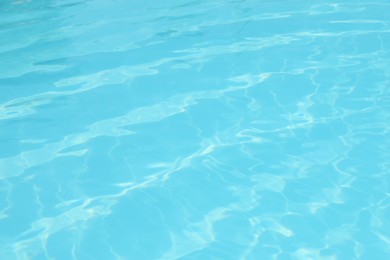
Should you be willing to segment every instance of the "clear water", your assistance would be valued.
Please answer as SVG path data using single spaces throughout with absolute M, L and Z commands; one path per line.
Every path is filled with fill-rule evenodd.
M 201 259 L 362 259 L 373 260 L 390 259 L 390 4 L 388 0 L 289 1 L 235 0 L 191 1 L 111 0 L 3 0 L 0 6 L 0 260 L 21 259 L 137 259 Z

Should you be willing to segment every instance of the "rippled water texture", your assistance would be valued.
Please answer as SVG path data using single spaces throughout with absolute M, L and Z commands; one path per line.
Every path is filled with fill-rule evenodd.
M 388 260 L 390 255 L 390 2 L 386 0 L 359 1 L 217 0 L 210 1 L 88 0 L 6 0 L 0 2 L 0 260 L 80 259 L 191 260 L 346 259 Z

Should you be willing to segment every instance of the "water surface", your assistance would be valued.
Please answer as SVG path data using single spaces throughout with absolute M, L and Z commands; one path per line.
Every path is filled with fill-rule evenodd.
M 4 0 L 0 7 L 0 259 L 81 259 L 163 259 L 224 259 L 349 259 L 385 260 L 390 258 L 390 134 L 390 3 L 384 0 L 362 1 L 300 1 L 296 0 L 188 1 L 118 0 L 114 1 Z

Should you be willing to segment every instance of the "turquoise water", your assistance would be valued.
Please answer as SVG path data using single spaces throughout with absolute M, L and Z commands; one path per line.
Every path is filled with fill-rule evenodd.
M 63 259 L 208 260 L 261 259 L 362 259 L 373 260 L 390 259 L 390 4 L 387 0 L 358 1 L 220 0 L 207 1 L 72 0 L 6 0 L 0 2 L 0 259 Z

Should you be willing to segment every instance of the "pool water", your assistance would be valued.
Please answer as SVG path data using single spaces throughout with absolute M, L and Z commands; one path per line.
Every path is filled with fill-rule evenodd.
M 203 1 L 181 0 L 158 1 L 144 0 L 5 0 L 0 2 L 0 260 L 71 259 L 192 260 L 345 259 L 390 260 L 390 2 L 386 0 L 363 1 L 359 0 L 304 1 L 292 0 L 223 0 Z

